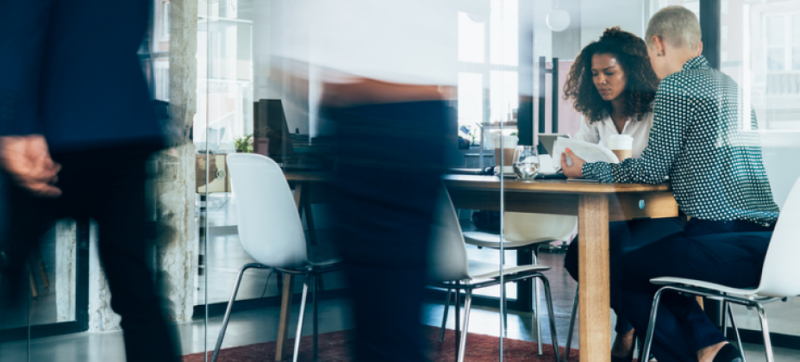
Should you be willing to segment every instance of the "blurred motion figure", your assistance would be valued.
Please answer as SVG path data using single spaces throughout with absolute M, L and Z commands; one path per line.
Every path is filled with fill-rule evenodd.
M 321 91 L 316 102 L 319 106 L 319 118 L 310 123 L 311 135 L 315 140 L 330 139 L 335 156 L 332 209 L 335 247 L 343 261 L 349 289 L 352 297 L 357 339 L 356 356 L 358 361 L 422 361 L 420 326 L 428 246 L 449 145 L 455 153 L 455 120 L 450 101 L 458 73 L 452 71 L 453 52 L 457 43 L 457 10 L 464 4 L 475 2 L 409 0 L 401 2 L 300 0 L 280 2 L 272 8 L 288 26 L 282 29 L 282 36 L 271 45 L 274 69 L 298 80 L 298 84 L 317 83 Z
M 0 269 L 6 278 L 19 278 L 29 249 L 59 218 L 94 219 L 98 225 L 100 258 L 113 296 L 111 306 L 121 316 L 128 361 L 176 361 L 179 352 L 161 309 L 147 258 L 150 245 L 146 231 L 145 164 L 150 155 L 164 147 L 162 128 L 156 119 L 137 53 L 148 25 L 150 5 L 147 1 L 127 0 L 112 1 L 92 0 L 42 0 L 28 1 L 0 0 L 0 67 L 4 74 L 0 83 L 0 164 L 9 181 L 2 199 L 10 213 L 5 215 L 6 232 L 0 241 Z M 15 283 L 3 283 L 2 298 L 9 301 L 20 292 Z

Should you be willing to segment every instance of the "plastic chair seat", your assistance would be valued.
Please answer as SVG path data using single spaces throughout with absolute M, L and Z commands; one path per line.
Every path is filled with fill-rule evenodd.
M 468 260 L 469 264 L 469 272 L 472 280 L 492 279 L 500 277 L 500 272 L 499 265 L 490 263 L 472 260 Z M 526 272 L 539 272 L 551 269 L 551 267 L 544 265 L 530 265 L 516 266 L 504 268 L 503 273 L 504 276 L 508 276 L 519 273 Z
M 730 294 L 748 297 L 751 296 L 756 296 L 757 289 L 755 287 L 751 288 L 735 288 L 719 284 L 698 280 L 674 277 L 660 277 L 649 280 L 652 284 L 661 285 L 670 285 L 677 284 L 686 286 L 695 287 L 716 291 L 721 293 Z
M 500 249 L 499 235 L 485 232 L 475 231 L 468 232 L 464 232 L 463 234 L 466 244 L 495 249 Z M 550 237 L 539 238 L 530 240 L 512 241 L 505 239 L 503 241 L 504 245 L 504 249 L 509 250 L 521 249 L 532 245 L 556 241 L 557 239 Z

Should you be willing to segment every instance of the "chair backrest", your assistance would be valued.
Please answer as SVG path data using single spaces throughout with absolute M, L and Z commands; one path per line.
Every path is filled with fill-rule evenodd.
M 800 295 L 800 263 L 796 260 L 800 254 L 800 241 L 798 237 L 800 233 L 800 179 L 798 179 L 793 186 L 781 212 L 771 239 L 764 263 L 761 281 L 758 291 L 759 295 L 780 297 Z
M 466 247 L 454 206 L 446 189 L 442 186 L 438 198 L 436 216 L 432 230 L 428 257 L 429 261 L 427 274 L 429 280 L 438 282 L 447 281 L 455 281 L 469 279 L 468 261 Z
M 238 217 L 238 231 L 241 242 L 246 252 L 258 262 L 272 267 L 291 268 L 302 266 L 308 262 L 305 233 L 290 188 L 280 167 L 268 157 L 257 154 L 231 154 L 227 158 Z
M 577 217 L 575 216 L 527 213 L 505 212 L 504 230 L 505 228 L 504 238 L 509 241 L 516 242 L 543 240 L 559 240 L 566 241 L 574 232 L 577 225 Z

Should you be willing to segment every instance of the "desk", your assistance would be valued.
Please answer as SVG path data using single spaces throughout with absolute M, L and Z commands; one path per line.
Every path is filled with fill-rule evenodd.
M 609 279 L 608 222 L 646 218 L 678 217 L 678 206 L 672 194 L 670 185 L 576 183 L 562 180 L 545 180 L 530 182 L 507 180 L 504 184 L 504 211 L 578 215 L 581 240 L 579 245 L 580 297 L 580 341 L 579 348 L 584 360 L 610 362 L 611 341 Z M 456 208 L 490 210 L 500 210 L 500 182 L 496 176 L 446 175 L 443 180 Z M 286 172 L 286 179 L 297 188 L 295 198 L 300 208 L 304 204 L 301 200 L 305 194 L 310 203 L 314 194 L 307 189 L 312 184 L 330 181 L 330 174 L 318 172 Z M 284 293 L 280 328 L 284 329 L 288 321 L 289 299 L 286 294 L 292 281 L 284 280 Z M 279 336 L 276 358 L 281 353 L 285 329 Z

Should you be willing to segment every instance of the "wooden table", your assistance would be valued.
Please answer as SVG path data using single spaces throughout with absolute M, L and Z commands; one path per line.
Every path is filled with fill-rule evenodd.
M 608 184 L 569 182 L 561 180 L 526 182 L 507 179 L 504 183 L 504 211 L 574 215 L 578 216 L 581 241 L 579 245 L 580 316 L 580 352 L 586 361 L 610 362 L 611 341 L 609 279 L 608 222 L 646 218 L 678 217 L 678 208 L 668 184 L 656 185 L 632 184 Z M 456 208 L 490 210 L 500 210 L 500 179 L 494 176 L 446 175 L 444 181 Z M 298 207 L 303 207 L 302 197 L 313 198 L 313 192 L 307 189 L 311 184 L 328 181 L 331 175 L 318 172 L 286 172 L 287 181 L 295 185 Z M 283 302 L 276 360 L 281 360 L 288 319 L 291 288 L 291 277 L 285 277 Z

